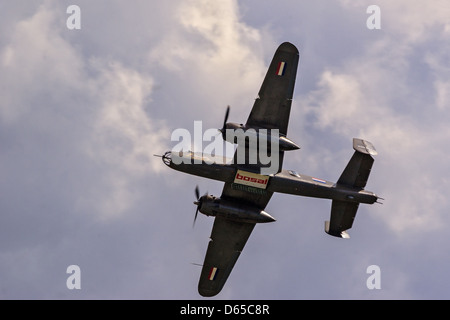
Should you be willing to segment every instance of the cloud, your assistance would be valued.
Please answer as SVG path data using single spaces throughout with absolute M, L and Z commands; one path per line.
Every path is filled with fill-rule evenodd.
M 0 57 L 1 67 L 3 76 L 1 90 L 4 97 L 0 111 L 4 122 L 16 121 L 22 114 L 33 111 L 41 110 L 46 107 L 33 104 L 43 95 L 50 94 L 52 98 L 62 98 L 68 93 L 68 89 L 77 88 L 82 62 L 71 45 L 62 39 L 57 32 L 61 29 L 51 27 L 55 24 L 54 11 L 42 5 L 34 15 L 29 18 L 19 21 L 15 26 L 9 41 L 2 50 Z M 24 89 L 28 90 L 26 95 L 21 94 Z
M 175 25 L 156 47 L 151 50 L 150 59 L 153 64 L 157 63 L 164 68 L 166 72 L 172 72 L 178 76 L 173 80 L 182 84 L 183 90 L 189 90 L 190 103 L 195 105 L 193 112 L 199 110 L 208 111 L 219 105 L 225 113 L 226 104 L 232 104 L 233 114 L 240 113 L 242 105 L 246 107 L 245 114 L 252 103 L 252 98 L 256 96 L 262 78 L 265 72 L 265 63 L 262 58 L 261 37 L 259 31 L 241 22 L 240 19 L 237 1 L 230 1 L 214 2 L 198 0 L 182 2 L 175 10 Z
M 73 155 L 80 165 L 75 170 L 85 171 L 92 167 L 102 166 L 102 178 L 90 182 L 90 186 L 83 191 L 79 190 L 81 200 L 74 202 L 88 204 L 101 215 L 125 212 L 139 195 L 130 196 L 130 185 L 141 175 L 149 175 L 162 169 L 152 161 L 153 151 L 163 149 L 162 141 L 170 134 L 163 122 L 151 118 L 149 108 L 154 80 L 149 74 L 123 65 L 110 57 L 86 57 L 64 37 L 65 25 L 56 27 L 60 13 L 46 1 L 32 16 L 17 22 L 9 41 L 0 52 L 2 76 L 1 94 L 4 98 L 0 104 L 1 123 L 8 126 L 11 134 L 29 136 L 25 152 L 30 152 L 29 156 L 36 157 L 31 146 L 45 144 L 49 145 L 50 152 L 58 150 L 62 154 L 68 152 Z M 28 129 L 24 132 L 19 131 L 24 125 Z M 100 193 L 93 190 L 105 190 Z M 61 162 L 56 166 L 64 166 Z
M 196 287 L 200 269 L 188 263 L 202 263 L 213 219 L 198 218 L 194 232 L 191 227 L 195 208 L 192 204 L 195 184 L 211 193 L 220 192 L 223 184 L 169 170 L 151 154 L 171 149 L 170 132 L 179 127 L 191 130 L 194 120 L 203 120 L 203 129 L 220 126 L 227 103 L 231 105 L 230 121 L 245 121 L 278 42 L 291 41 L 299 47 L 301 55 L 289 135 L 303 146 L 301 151 L 285 155 L 285 166 L 330 180 L 339 176 L 351 154 L 351 138 L 356 136 L 372 141 L 379 152 L 367 188 L 386 198 L 384 206 L 361 206 L 348 242 L 325 235 L 322 221 L 329 218 L 330 202 L 285 195 L 273 196 L 267 210 L 279 220 L 269 226 L 257 226 L 220 297 L 282 299 L 309 298 L 394 298 L 441 297 L 446 295 L 445 269 L 426 277 L 431 265 L 448 266 L 436 243 L 445 243 L 449 202 L 444 191 L 449 187 L 448 122 L 449 80 L 447 3 L 436 0 L 430 7 L 404 1 L 380 3 L 382 30 L 367 30 L 365 25 L 367 2 L 343 1 L 329 5 L 286 1 L 269 6 L 248 0 L 244 13 L 237 0 L 214 2 L 200 0 L 164 2 L 134 0 L 132 4 L 118 1 L 96 2 L 79 0 L 82 17 L 81 31 L 69 31 L 66 27 L 68 1 L 20 2 L 8 2 L 11 14 L 0 22 L 0 144 L 1 193 L 7 201 L 1 202 L 2 222 L 0 226 L 1 298 L 198 298 Z M 82 291 L 74 292 L 66 289 L 66 267 L 77 263 L 82 269 Z M 366 289 L 367 265 L 378 264 L 381 269 L 382 289 L 376 292 Z
M 164 122 L 152 119 L 148 113 L 148 107 L 152 102 L 150 98 L 153 85 L 153 81 L 151 77 L 141 74 L 135 70 L 126 68 L 117 62 L 112 62 L 107 65 L 97 65 L 98 75 L 89 85 L 89 90 L 97 107 L 97 111 L 94 117 L 92 139 L 86 142 L 86 149 L 91 159 L 99 165 L 108 168 L 103 177 L 106 191 L 100 191 L 108 195 L 109 201 L 99 201 L 101 212 L 109 216 L 118 213 L 126 212 L 139 197 L 139 193 L 132 187 L 133 184 L 163 170 L 161 163 L 154 161 L 153 154 L 160 152 L 164 148 L 165 140 L 171 135 Z M 98 197 L 98 192 L 91 190 L 94 199 Z M 97 185 L 93 189 L 99 190 Z
M 445 64 L 441 43 L 447 36 L 446 27 L 448 22 L 444 15 L 438 14 L 431 19 L 426 15 L 420 15 L 416 4 L 404 3 L 404 7 L 385 2 L 381 3 L 383 37 L 367 43 L 364 55 L 352 58 L 340 67 L 327 68 L 323 71 L 317 84 L 317 89 L 307 94 L 304 105 L 315 117 L 315 124 L 323 130 L 329 130 L 343 137 L 361 137 L 373 142 L 380 151 L 374 166 L 374 173 L 370 180 L 376 181 L 374 187 L 378 193 L 387 198 L 384 208 L 391 213 L 380 217 L 395 233 L 432 231 L 440 228 L 447 219 L 442 213 L 449 204 L 447 197 L 441 192 L 448 186 L 448 180 L 442 176 L 442 172 L 448 172 L 448 153 L 442 146 L 450 137 L 450 131 L 447 124 L 449 114 L 445 104 L 448 97 L 448 68 Z M 344 5 L 362 7 L 354 2 L 346 1 Z M 430 48 L 424 50 L 424 43 Z M 432 161 L 432 168 L 426 164 Z M 418 85 L 423 90 L 417 91 Z M 415 74 L 420 69 L 420 75 Z M 432 32 L 437 29 L 439 33 Z
M 180 216 L 175 212 L 186 212 L 185 203 L 191 204 L 191 195 L 179 195 L 184 204 L 171 203 L 170 215 L 163 215 L 167 209 L 160 199 L 169 199 L 168 192 L 186 188 L 179 183 L 187 179 L 183 175 L 174 184 L 161 161 L 151 156 L 167 149 L 173 124 L 180 120 L 193 123 L 194 118 L 182 116 L 196 110 L 201 113 L 211 107 L 208 103 L 236 89 L 240 92 L 253 91 L 252 80 L 259 82 L 264 63 L 260 57 L 253 55 L 251 47 L 258 43 L 257 32 L 239 22 L 236 2 L 213 5 L 219 12 L 204 12 L 204 3 L 174 4 L 166 11 L 175 12 L 171 35 L 186 49 L 181 57 L 171 49 L 165 55 L 166 34 L 151 34 L 151 44 L 140 46 L 141 50 L 124 52 L 118 42 L 122 41 L 120 37 L 103 37 L 98 29 L 89 30 L 98 6 L 80 2 L 82 20 L 81 31 L 69 31 L 65 25 L 66 14 L 64 4 L 48 1 L 30 9 L 7 27 L 11 34 L 2 39 L 0 50 L 0 92 L 3 97 L 0 103 L 0 113 L 2 148 L 2 191 L 9 199 L 1 208 L 7 221 L 2 226 L 0 234 L 3 244 L 1 253 L 3 288 L 7 288 L 2 297 L 38 297 L 43 284 L 37 279 L 46 279 L 48 296 L 67 296 L 53 275 L 63 271 L 59 278 L 65 284 L 64 272 L 67 265 L 75 263 L 81 266 L 88 290 L 76 296 L 111 296 L 102 273 L 108 260 L 107 270 L 116 274 L 122 270 L 116 262 L 127 251 L 130 255 L 127 261 L 136 261 L 137 254 L 143 264 L 135 263 L 141 275 L 153 282 L 152 287 L 165 288 L 160 282 L 161 272 L 176 272 L 165 262 L 174 260 L 173 254 L 150 246 L 136 250 L 136 243 L 160 242 L 167 234 L 161 226 L 177 235 L 176 239 L 166 239 L 168 248 L 186 236 L 182 228 L 185 215 Z M 199 25 L 204 14 L 211 16 L 207 25 L 217 25 L 226 42 L 214 38 L 204 26 Z M 116 28 L 122 24 L 108 15 L 97 15 L 105 32 L 109 23 Z M 195 247 L 179 255 L 177 259 L 191 261 L 201 250 Z M 180 88 L 194 101 L 203 101 L 199 108 L 186 108 L 186 97 L 177 92 Z M 140 43 L 132 27 L 121 31 L 129 36 L 124 43 Z M 174 106 L 163 103 L 167 94 L 175 98 Z M 152 294 L 156 297 L 173 296 L 171 290 Z M 123 244 L 110 251 L 104 249 L 116 241 Z M 134 279 L 122 283 L 131 293 Z M 101 45 L 94 46 L 91 35 L 97 35 Z M 142 20 L 148 22 L 146 30 L 159 21 Z M 204 39 L 203 45 L 195 46 L 196 38 Z M 32 273 L 27 272 L 33 264 L 38 270 Z M 202 78 L 188 77 L 196 71 Z M 19 272 L 25 273 L 22 281 L 18 282 Z M 104 259 L 96 259 L 98 252 L 102 252 Z M 225 20 L 217 13 L 226 11 Z M 174 71 L 170 64 L 178 65 L 179 69 Z M 217 74 L 210 73 L 211 66 L 217 70 Z M 29 290 L 25 294 L 19 282 Z M 232 58 L 236 52 L 242 55 L 236 59 Z M 150 271 L 144 268 L 152 261 Z M 167 119 L 174 119 L 169 128 Z M 155 5 L 142 2 L 143 7 Z M 243 86 L 237 86 L 242 78 Z M 140 226 L 132 225 L 138 220 Z M 102 284 L 95 288 L 94 283 Z

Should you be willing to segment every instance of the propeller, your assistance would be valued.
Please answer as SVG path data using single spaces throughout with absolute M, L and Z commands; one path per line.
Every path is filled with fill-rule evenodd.
M 228 118 L 230 110 L 230 106 L 228 104 L 226 111 L 224 120 L 222 128 L 218 130 L 221 132 L 224 139 L 225 140 L 226 125 Z
M 195 201 L 194 202 L 195 205 L 197 205 L 197 209 L 196 210 L 194 219 L 193 226 L 194 227 L 197 217 L 200 206 L 201 206 L 202 200 L 200 197 L 199 189 L 198 184 L 195 189 L 195 195 L 197 200 Z
M 197 207 L 195 214 L 193 224 L 193 228 L 195 225 L 195 224 L 198 214 L 200 208 L 201 208 L 204 198 L 209 196 L 208 192 L 206 192 L 201 198 L 200 195 L 198 184 L 195 189 L 195 195 L 197 199 L 197 200 L 193 202 Z

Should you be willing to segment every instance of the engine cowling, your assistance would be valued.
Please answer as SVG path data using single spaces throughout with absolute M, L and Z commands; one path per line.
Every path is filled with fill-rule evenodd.
M 277 221 L 266 212 L 253 207 L 226 200 L 210 195 L 204 195 L 198 200 L 199 211 L 204 214 L 208 216 L 220 216 L 230 220 L 241 222 L 250 223 L 264 223 Z

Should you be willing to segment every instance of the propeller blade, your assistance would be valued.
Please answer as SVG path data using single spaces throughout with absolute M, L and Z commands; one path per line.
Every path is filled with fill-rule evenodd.
M 199 192 L 199 189 L 198 184 L 195 189 L 195 194 L 197 201 L 200 197 Z
M 205 196 L 207 197 L 208 196 L 208 192 L 206 192 L 204 196 L 202 197 L 200 197 L 200 194 L 198 184 L 195 189 L 195 195 L 197 199 L 197 200 L 193 202 L 197 207 L 194 218 L 193 226 L 194 228 L 195 224 L 198 214 L 199 210 L 202 205 L 203 197 L 205 197 Z
M 224 124 L 223 126 L 224 128 L 228 120 L 230 110 L 230 106 L 228 104 L 226 111 L 225 117 L 224 120 Z
M 200 205 L 201 207 L 201 202 L 199 189 L 198 184 L 195 189 L 195 195 L 197 200 L 193 203 L 198 206 L 197 207 L 194 218 L 193 225 L 192 227 L 194 228 L 198 213 L 199 209 Z
M 193 227 L 194 228 L 196 221 L 199 209 L 198 206 L 197 208 L 194 219 L 193 224 L 192 228 Z
M 225 132 L 226 125 L 229 115 L 230 110 L 230 106 L 228 104 L 226 111 L 224 120 L 222 128 L 220 131 L 223 133 Z

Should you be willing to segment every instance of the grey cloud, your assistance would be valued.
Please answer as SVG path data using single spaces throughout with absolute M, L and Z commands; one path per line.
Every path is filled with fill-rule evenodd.
M 194 185 L 220 196 L 221 184 L 172 171 L 151 155 L 171 148 L 170 131 L 179 127 L 191 129 L 194 120 L 204 119 L 204 128 L 220 126 L 227 103 L 232 105 L 231 121 L 246 118 L 277 43 L 290 40 L 301 49 L 300 65 L 288 135 L 302 146 L 302 150 L 286 155 L 284 167 L 335 181 L 351 155 L 351 137 L 359 134 L 372 141 L 379 151 L 368 187 L 386 198 L 384 206 L 361 206 L 348 242 L 326 236 L 322 223 L 329 218 L 330 202 L 275 194 L 266 210 L 278 220 L 273 225 L 257 226 L 219 299 L 248 299 L 407 299 L 448 297 L 445 267 L 449 261 L 442 254 L 448 241 L 446 233 L 448 201 L 444 191 L 448 186 L 447 124 L 448 77 L 446 63 L 448 24 L 445 19 L 446 2 L 434 2 L 445 10 L 427 9 L 427 16 L 421 16 L 417 4 L 381 2 L 383 23 L 379 33 L 368 33 L 364 4 L 346 0 L 330 5 L 308 2 L 281 1 L 278 12 L 271 3 L 228 1 L 206 5 L 203 1 L 175 1 L 162 4 L 145 1 L 78 2 L 82 13 L 82 30 L 69 32 L 65 26 L 67 2 L 6 2 L 10 15 L 0 21 L 0 90 L 2 97 L 0 104 L 0 189 L 3 199 L 0 203 L 0 297 L 5 298 L 88 298 L 197 299 L 196 286 L 200 269 L 190 263 L 202 263 L 213 221 L 202 215 L 192 231 Z M 78 291 L 66 289 L 66 267 L 78 263 L 82 273 L 82 289 Z M 366 267 L 380 265 L 382 280 L 382 290 L 368 290 Z M 345 42 L 340 42 L 336 32 L 345 32 Z M 413 19 L 417 24 L 410 31 L 406 28 Z

